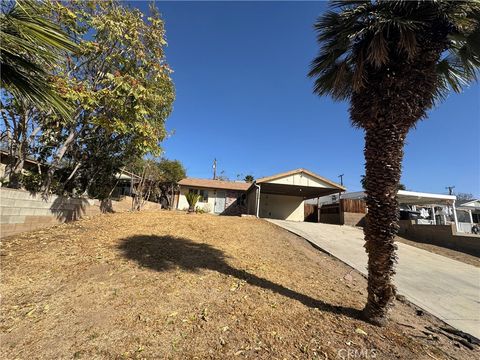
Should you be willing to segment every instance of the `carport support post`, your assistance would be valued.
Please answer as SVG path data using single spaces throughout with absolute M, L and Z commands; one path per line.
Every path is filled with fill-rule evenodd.
M 339 211 L 339 215 L 340 225 L 344 225 L 345 222 L 344 217 L 343 209 L 342 205 L 341 192 L 338 193 Z
M 456 209 L 455 205 L 455 201 L 453 201 L 452 207 L 454 219 L 455 224 L 456 232 L 459 232 L 458 221 Z
M 468 210 L 470 221 L 471 226 L 473 226 L 474 223 L 473 222 L 472 210 Z
M 317 219 L 317 223 L 320 223 L 320 197 L 318 197 L 317 200 L 317 213 L 316 211 Z

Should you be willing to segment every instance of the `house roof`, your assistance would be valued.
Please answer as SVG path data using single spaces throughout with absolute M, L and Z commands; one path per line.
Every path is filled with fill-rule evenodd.
M 181 180 L 178 184 L 182 186 L 188 186 L 205 188 L 218 189 L 232 190 L 245 191 L 250 187 L 250 183 L 243 182 L 239 182 L 216 180 L 209 179 L 191 178 L 186 178 Z
M 25 163 L 26 162 L 34 164 L 47 165 L 44 163 L 42 163 L 36 160 L 33 156 L 29 155 L 27 155 L 25 159 Z M 6 157 L 10 157 L 9 151 L 3 149 L 3 148 L 1 149 L 0 150 L 0 154 L 2 154 L 6 156 Z M 16 158 L 16 155 L 15 156 Z
M 456 197 L 455 195 L 450 195 L 418 192 L 402 190 L 398 190 L 397 195 L 398 203 L 403 204 L 416 205 L 451 204 L 455 201 Z M 357 192 L 351 192 L 342 194 L 341 197 L 343 199 L 363 199 L 366 197 L 366 193 L 363 191 L 359 191 Z
M 467 206 L 470 205 L 474 206 L 475 204 L 473 203 L 480 201 L 480 199 L 472 199 L 468 200 L 457 200 L 457 205 Z
M 300 173 L 304 173 L 310 176 L 330 185 L 333 187 L 343 191 L 347 190 L 346 189 L 346 188 L 339 184 L 325 178 L 308 170 L 301 168 L 273 175 L 268 177 L 264 177 L 256 180 L 256 183 L 263 183 L 270 182 L 270 181 Z
M 457 201 L 457 208 L 461 209 L 474 210 L 472 209 L 476 210 L 480 209 L 480 199 L 476 199 L 472 200 L 463 200 Z

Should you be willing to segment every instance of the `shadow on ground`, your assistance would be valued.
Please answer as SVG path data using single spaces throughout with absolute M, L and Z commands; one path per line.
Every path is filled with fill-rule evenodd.
M 143 266 L 160 272 L 179 267 L 186 271 L 197 272 L 205 269 L 211 270 L 246 281 L 248 284 L 272 291 L 281 295 L 298 301 L 306 306 L 337 314 L 342 314 L 355 319 L 360 319 L 360 311 L 353 308 L 332 305 L 297 292 L 286 287 L 255 275 L 243 270 L 236 269 L 227 263 L 227 257 L 221 250 L 204 243 L 198 243 L 185 238 L 169 236 L 138 235 L 122 239 L 119 248 L 125 257 L 134 261 Z

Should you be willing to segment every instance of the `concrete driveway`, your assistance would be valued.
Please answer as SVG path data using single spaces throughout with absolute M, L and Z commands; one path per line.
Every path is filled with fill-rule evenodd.
M 398 242 L 398 258 L 397 273 L 394 280 L 400 294 L 404 295 L 407 299 L 445 322 L 458 329 L 480 338 L 480 269 L 470 265 Z M 351 266 L 363 274 L 367 275 L 367 255 L 363 247 L 363 231 L 354 227 L 302 222 L 296 222 L 268 219 L 271 222 L 302 237 Z

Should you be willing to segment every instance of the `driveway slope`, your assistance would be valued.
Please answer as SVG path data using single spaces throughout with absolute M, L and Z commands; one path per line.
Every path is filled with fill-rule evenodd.
M 476 267 L 398 242 L 398 262 L 395 280 L 399 293 L 403 295 L 409 300 L 450 325 L 458 329 L 480 338 L 480 269 Z M 363 274 L 367 275 L 367 255 L 363 247 L 363 233 L 360 229 L 352 227 L 317 223 L 295 222 L 268 219 L 273 223 L 302 237 L 351 266 Z

